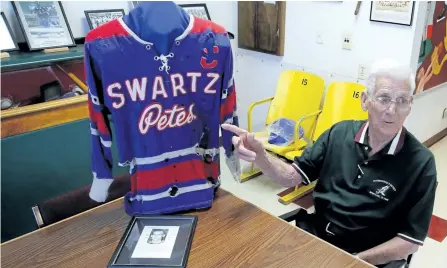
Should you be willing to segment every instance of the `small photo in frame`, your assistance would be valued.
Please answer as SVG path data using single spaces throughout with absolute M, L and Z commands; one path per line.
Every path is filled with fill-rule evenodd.
M 182 5 L 178 5 L 183 8 L 188 14 L 193 15 L 200 18 L 208 20 L 211 20 L 206 4 L 180 4 Z
M 103 24 L 115 19 L 123 17 L 125 14 L 124 9 L 111 9 L 107 10 L 88 10 L 84 11 L 87 21 L 91 30 Z
M 31 2 L 19 1 L 13 1 L 13 6 L 29 47 L 30 50 L 38 50 L 50 48 L 75 46 L 76 45 L 70 28 L 61 1 L 35 1 Z
M 137 215 L 132 218 L 111 259 L 107 268 L 135 267 L 150 268 L 160 267 L 173 268 L 181 268 L 186 267 L 187 262 L 197 221 L 197 216 L 166 216 L 144 215 Z
M 2 12 L 1 11 L 0 32 L 0 41 L 1 39 L 0 47 L 0 51 L 5 52 L 18 50 L 18 46 L 16 41 L 14 38 L 13 33 L 4 13 Z
M 371 4 L 370 17 L 370 21 L 373 21 L 387 23 L 402 25 L 411 26 L 412 24 L 414 9 L 414 1 L 372 1 Z

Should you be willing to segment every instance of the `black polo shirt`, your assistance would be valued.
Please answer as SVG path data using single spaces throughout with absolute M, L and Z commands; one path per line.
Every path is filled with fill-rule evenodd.
M 293 165 L 302 176 L 305 185 L 319 178 L 313 194 L 314 202 L 317 215 L 322 215 L 328 222 L 326 232 L 331 233 L 340 229 L 355 233 L 362 232 L 381 237 L 375 241 L 384 242 L 396 236 L 417 244 L 422 245 L 428 231 L 433 209 L 436 185 L 436 171 L 434 157 L 432 153 L 403 127 L 393 140 L 379 152 L 369 158 L 368 153 L 371 149 L 368 143 L 368 122 L 362 121 L 344 121 L 337 124 L 322 134 L 314 144 L 303 152 L 302 156 L 295 158 Z

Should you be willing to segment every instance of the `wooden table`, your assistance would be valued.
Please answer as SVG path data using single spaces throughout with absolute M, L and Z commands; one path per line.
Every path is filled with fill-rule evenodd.
M 299 229 L 220 189 L 212 208 L 207 211 L 191 213 L 199 216 L 199 218 L 187 267 L 282 267 L 304 267 L 308 268 L 337 267 L 373 267 L 365 263 L 319 239 Z M 1 249 L 2 259 L 2 267 L 55 267 L 59 268 L 70 267 L 105 267 L 110 259 L 118 242 L 130 220 L 123 207 L 123 199 L 119 199 L 63 221 L 2 244 Z

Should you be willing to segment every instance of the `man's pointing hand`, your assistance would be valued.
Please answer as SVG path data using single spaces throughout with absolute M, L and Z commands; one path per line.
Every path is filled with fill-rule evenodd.
M 265 151 L 263 145 L 260 141 L 256 139 L 254 134 L 247 131 L 236 126 L 228 124 L 222 124 L 222 128 L 233 133 L 237 135 L 232 137 L 232 142 L 236 150 L 238 157 L 243 160 L 250 162 L 255 162 L 257 157 L 263 155 L 264 151 Z

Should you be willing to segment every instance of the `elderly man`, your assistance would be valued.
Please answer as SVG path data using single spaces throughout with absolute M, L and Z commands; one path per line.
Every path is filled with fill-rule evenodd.
M 427 234 L 434 204 L 436 180 L 435 156 L 402 126 L 411 109 L 414 86 L 414 79 L 411 71 L 392 62 L 382 62 L 373 67 L 368 82 L 366 92 L 362 93 L 361 102 L 362 108 L 368 112 L 368 121 L 344 121 L 334 125 L 319 137 L 317 141 L 290 165 L 267 154 L 261 142 L 257 140 L 253 134 L 231 125 L 224 125 L 223 128 L 237 134 L 233 138 L 233 142 L 240 158 L 256 164 L 264 174 L 286 188 L 302 184 L 306 185 L 315 180 L 319 179 L 313 194 L 315 214 L 300 213 L 296 221 L 297 226 L 370 263 L 378 266 L 391 263 L 402 262 L 422 244 Z

